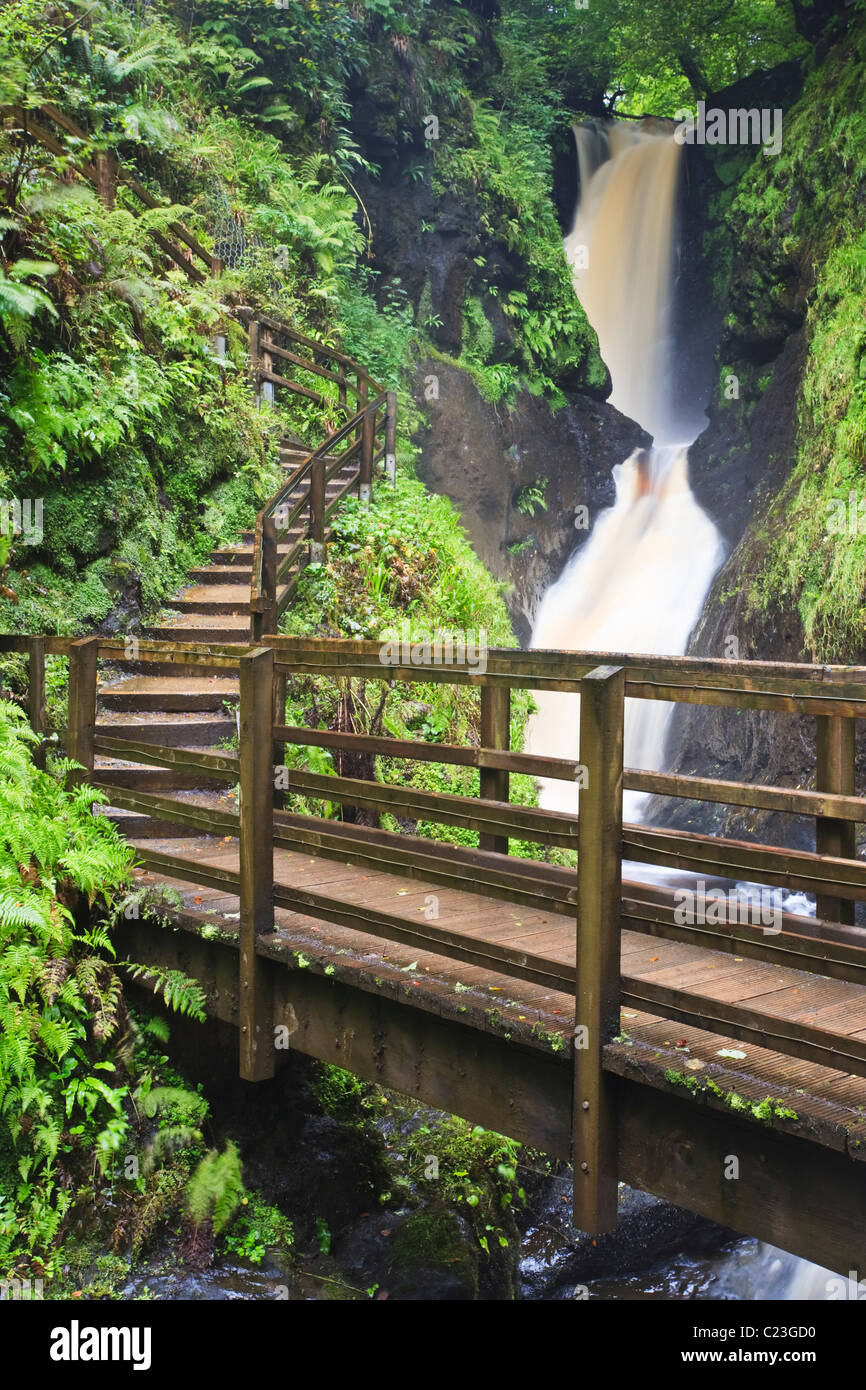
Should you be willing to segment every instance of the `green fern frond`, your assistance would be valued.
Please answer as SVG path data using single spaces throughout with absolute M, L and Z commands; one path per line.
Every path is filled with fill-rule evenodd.
M 242 1167 L 237 1146 L 229 1140 L 222 1154 L 212 1149 L 202 1158 L 188 1184 L 185 1203 L 187 1214 L 197 1226 L 210 1218 L 215 1235 L 227 1225 L 240 1203 L 244 1194 L 242 1179 Z
M 117 963 L 126 968 L 134 979 L 146 984 L 157 994 L 161 994 L 166 1004 L 174 1011 L 202 1022 L 205 1018 L 206 997 L 200 985 L 181 971 L 168 969 L 154 965 L 145 966 L 130 960 Z

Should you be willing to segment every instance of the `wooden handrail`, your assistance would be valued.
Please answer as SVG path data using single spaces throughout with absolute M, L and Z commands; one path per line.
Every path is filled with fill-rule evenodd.
M 257 514 L 254 533 L 250 604 L 251 614 L 251 641 L 260 641 L 263 633 L 274 629 L 292 590 L 279 593 L 280 585 L 303 550 L 302 542 L 297 543 L 278 563 L 276 557 L 277 536 L 268 535 L 268 525 L 278 511 L 299 488 L 306 484 L 307 488 L 281 520 L 281 529 L 288 532 L 307 507 L 310 511 L 307 535 L 322 554 L 324 525 L 339 501 L 361 482 L 365 474 L 365 459 L 371 468 L 373 455 L 369 444 L 383 424 L 375 420 L 380 409 L 389 407 L 391 397 L 377 388 L 374 399 L 365 399 L 362 407 L 341 426 L 332 432 L 301 461 L 284 484 L 271 496 Z M 361 465 L 331 502 L 325 503 L 327 482 L 338 474 L 360 453 Z M 324 486 L 313 488 L 313 475 L 319 462 L 325 464 Z M 354 434 L 359 435 L 348 448 L 327 463 L 327 459 L 336 454 L 337 446 Z M 366 376 L 364 386 L 359 388 L 363 399 L 370 378 Z

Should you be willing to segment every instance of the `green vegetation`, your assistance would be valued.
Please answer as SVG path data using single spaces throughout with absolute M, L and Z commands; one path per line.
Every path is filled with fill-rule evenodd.
M 326 564 L 305 570 L 297 597 L 282 619 L 284 632 L 380 640 L 385 649 L 390 643 L 464 643 L 468 660 L 485 660 L 487 647 L 516 645 L 501 589 L 475 556 L 447 498 L 429 495 L 401 458 L 395 487 L 377 486 L 369 510 L 350 498 L 335 521 Z M 479 699 L 474 688 L 423 681 L 423 665 L 418 667 L 419 680 L 410 685 L 348 680 L 340 683 L 322 675 L 294 680 L 287 704 L 287 723 L 315 727 L 343 727 L 400 738 L 447 744 L 480 744 Z M 429 792 L 479 795 L 479 771 L 468 767 L 371 756 L 364 761 L 363 775 Z M 286 747 L 290 808 L 339 815 L 337 803 L 313 802 L 291 791 L 291 767 L 322 774 L 362 775 L 344 762 L 338 767 L 331 752 L 294 744 Z M 478 845 L 478 832 L 421 820 L 414 829 L 417 834 L 469 846 Z M 514 691 L 511 704 L 511 747 L 522 748 L 526 724 L 533 707 L 530 692 Z M 563 863 L 573 862 L 573 853 L 512 839 L 511 853 Z M 536 805 L 535 779 L 517 773 L 511 777 L 511 800 L 518 804 Z M 385 814 L 382 828 L 399 830 L 396 819 Z
M 768 1124 L 775 1120 L 798 1120 L 798 1114 L 782 1102 L 768 1096 L 760 1102 L 746 1100 L 735 1091 L 722 1089 L 713 1078 L 681 1073 L 674 1069 L 666 1069 L 664 1076 L 669 1085 L 685 1088 L 692 1096 L 711 1095 L 721 1101 L 732 1111 L 749 1115 L 753 1118 Z
M 461 125 L 452 139 L 434 145 L 434 189 L 440 194 L 454 191 L 477 203 L 477 224 L 483 254 L 475 259 L 480 271 L 464 310 L 464 342 L 460 364 L 471 372 L 484 398 L 493 401 L 524 384 L 534 391 L 556 392 L 556 381 L 577 371 L 589 386 L 602 387 L 607 375 L 598 353 L 597 342 L 574 292 L 552 203 L 551 149 L 539 141 L 538 131 L 521 116 L 503 114 L 481 98 L 470 102 L 470 123 Z M 517 350 L 497 351 L 482 305 L 496 301 L 515 332 Z M 494 266 L 500 254 L 511 255 L 520 267 L 520 284 L 502 294 Z
M 501 45 L 505 60 L 502 85 L 516 103 L 533 102 L 535 109 L 550 111 L 557 96 L 563 101 L 580 93 L 582 108 L 598 115 L 609 112 L 666 116 L 758 71 L 809 53 L 810 6 L 770 0 L 688 0 L 675 8 L 656 0 L 637 6 L 629 0 L 595 0 L 583 9 L 566 0 L 504 0 Z
M 203 1018 L 203 996 L 198 986 L 178 972 L 161 972 L 116 959 L 111 930 L 122 892 L 128 888 L 133 855 L 107 820 L 90 815 L 91 806 L 105 797 L 85 786 L 64 790 L 63 781 L 75 765 L 49 756 L 48 771 L 36 769 L 30 753 L 34 738 L 15 704 L 0 700 L 0 809 L 3 827 L 0 848 L 0 1114 L 0 1268 L 12 1267 L 18 1259 L 37 1258 L 50 1270 L 57 1238 L 77 1204 L 96 1200 L 105 1188 L 125 1178 L 140 1180 L 173 1147 L 193 1136 L 197 1101 L 158 1087 L 136 1051 L 143 1038 L 130 1016 L 125 1000 L 122 974 L 145 975 L 176 1011 Z M 157 1146 L 146 1137 L 145 1117 L 171 1118 L 172 1128 Z

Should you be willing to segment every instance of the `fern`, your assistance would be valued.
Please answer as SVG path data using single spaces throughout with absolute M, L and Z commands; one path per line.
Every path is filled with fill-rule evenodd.
M 197 1227 L 210 1218 L 214 1234 L 219 1234 L 228 1223 L 240 1204 L 244 1194 L 242 1179 L 242 1167 L 237 1146 L 230 1139 L 221 1155 L 213 1148 L 202 1158 L 187 1186 L 185 1205 L 187 1214 Z
M 71 1204 L 71 1192 L 85 1179 L 106 1175 L 126 1145 L 134 1109 L 124 1077 L 133 1065 L 134 1027 L 129 1024 L 123 997 L 123 979 L 115 962 L 111 923 L 92 911 L 84 925 L 68 904 L 106 902 L 129 893 L 134 856 L 107 819 L 91 815 L 91 805 L 105 797 L 86 786 L 65 790 L 66 760 L 50 761 L 47 772 L 36 768 L 30 755 L 35 741 L 18 706 L 0 698 L 0 1151 L 4 1164 L 13 1163 L 14 1207 L 4 1204 L 0 1218 L 0 1260 L 13 1260 L 22 1248 L 43 1249 L 55 1240 Z M 199 1141 L 204 1102 L 191 1092 L 153 1091 L 147 1102 L 148 1114 L 161 1109 L 171 1116 L 163 1137 L 150 1144 L 148 1162 L 180 1145 Z M 147 979 L 174 1010 L 198 1019 L 204 1017 L 204 994 L 184 973 L 123 962 L 132 977 Z M 66 1129 L 77 1138 L 73 1146 L 61 1141 Z
M 152 965 L 145 966 L 131 961 L 118 962 L 128 970 L 133 979 L 146 983 L 157 994 L 161 994 L 167 1006 L 182 1015 L 187 1015 L 199 1021 L 204 1021 L 206 1000 L 204 992 L 198 983 L 180 971 Z

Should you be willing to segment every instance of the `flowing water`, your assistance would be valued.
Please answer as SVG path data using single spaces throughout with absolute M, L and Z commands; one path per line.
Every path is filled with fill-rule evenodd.
M 574 127 L 582 193 L 574 225 L 565 242 L 577 292 L 595 331 L 612 379 L 611 403 L 653 435 L 653 447 L 637 450 L 614 470 L 616 502 L 596 519 L 590 537 L 541 599 L 530 645 L 550 649 L 682 654 L 723 554 L 721 535 L 694 499 L 688 480 L 688 447 L 700 425 L 676 415 L 673 386 L 675 364 L 670 332 L 676 196 L 681 150 L 669 131 L 611 125 Z M 578 698 L 541 692 L 527 741 L 531 752 L 578 759 Z M 627 766 L 660 769 L 671 708 L 662 702 L 628 702 L 626 711 L 625 758 Z M 540 804 L 555 809 L 575 809 L 575 785 L 546 779 L 540 786 Z M 645 795 L 625 793 L 625 819 L 637 820 Z
M 541 598 L 530 646 L 558 650 L 683 654 L 723 555 L 722 537 L 694 498 L 688 479 L 688 448 L 703 426 L 701 419 L 689 418 L 676 407 L 672 373 L 678 368 L 671 336 L 676 196 L 681 152 L 669 128 L 654 122 L 636 126 L 615 123 L 574 126 L 581 195 L 572 231 L 564 240 L 577 294 L 598 337 L 600 352 L 612 376 L 611 404 L 652 435 L 652 447 L 638 450 L 614 469 L 615 504 L 596 518 L 590 536 Z M 712 1257 L 682 1258 L 625 1279 L 599 1282 L 592 1293 L 604 1298 L 820 1299 L 847 1295 L 832 1291 L 840 1284 L 827 1271 L 750 1239 Z M 528 749 L 535 754 L 579 759 L 579 700 L 576 696 L 544 692 L 534 695 L 538 710 L 528 730 Z M 625 764 L 631 767 L 662 771 L 671 706 L 657 701 L 626 701 Z M 578 792 L 574 784 L 547 778 L 540 783 L 540 805 L 559 810 L 576 809 Z M 645 794 L 624 794 L 624 819 L 639 820 Z

